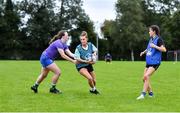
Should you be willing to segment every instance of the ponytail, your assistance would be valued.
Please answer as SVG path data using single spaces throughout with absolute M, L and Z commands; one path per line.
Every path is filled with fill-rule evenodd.
M 58 34 L 57 34 L 49 41 L 49 45 L 50 44 L 56 40 L 59 39 L 63 38 L 61 37 L 64 36 L 66 31 L 62 30 L 63 31 L 59 31 Z

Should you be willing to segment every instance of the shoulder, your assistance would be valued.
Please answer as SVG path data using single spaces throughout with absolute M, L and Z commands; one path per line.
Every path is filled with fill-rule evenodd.
M 92 43 L 90 42 L 88 42 L 88 45 L 92 45 Z
M 76 49 L 77 48 L 81 47 L 81 44 L 77 45 Z
M 164 42 L 162 38 L 160 37 L 158 37 L 157 41 L 158 43 L 161 42 L 159 43 Z
M 158 41 L 162 41 L 164 40 L 160 37 L 159 36 Z
M 81 48 L 81 44 L 80 44 L 76 46 L 76 50 L 77 48 L 78 50 Z
M 95 46 L 93 43 L 89 42 L 88 41 L 88 45 L 92 47 L 96 47 Z
M 160 36 L 157 41 L 158 46 L 164 45 L 164 42 L 162 38 Z
M 62 43 L 59 39 L 55 41 L 51 44 L 55 44 L 58 45 L 58 44 L 62 45 Z

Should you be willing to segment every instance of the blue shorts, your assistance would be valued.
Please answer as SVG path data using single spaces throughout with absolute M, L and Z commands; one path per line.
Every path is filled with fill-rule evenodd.
M 40 56 L 40 61 L 41 65 L 45 68 L 49 65 L 53 63 L 53 60 L 48 57 L 45 53 L 42 53 L 41 58 Z

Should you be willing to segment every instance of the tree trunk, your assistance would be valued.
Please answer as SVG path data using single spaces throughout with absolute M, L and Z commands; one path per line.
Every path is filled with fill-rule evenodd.
M 134 61 L 134 52 L 132 48 L 131 51 L 131 60 Z

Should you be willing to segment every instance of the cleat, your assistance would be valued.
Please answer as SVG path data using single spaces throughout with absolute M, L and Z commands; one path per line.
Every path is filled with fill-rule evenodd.
M 96 94 L 101 94 L 96 90 L 93 91 L 91 90 L 90 89 L 90 93 L 98 95 Z
M 144 99 L 144 95 L 141 94 L 138 98 L 137 96 L 137 100 L 141 100 Z
M 34 93 L 38 93 L 38 90 L 36 86 L 32 86 L 31 89 L 32 91 L 33 89 Z
M 59 90 L 53 87 L 51 88 L 50 88 L 49 92 L 52 93 L 56 94 L 60 94 L 63 93 Z

